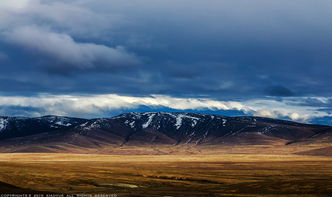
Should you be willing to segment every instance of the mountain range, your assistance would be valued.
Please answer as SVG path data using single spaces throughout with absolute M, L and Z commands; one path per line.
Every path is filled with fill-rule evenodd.
M 132 113 L 122 114 L 111 118 L 86 119 L 56 116 L 46 116 L 35 118 L 13 117 L 0 117 L 0 152 L 97 152 L 101 150 L 106 153 L 113 150 L 126 147 L 127 150 L 131 148 L 138 150 L 137 147 L 156 147 L 160 146 L 179 147 L 207 147 L 261 145 L 290 146 L 298 145 L 307 146 L 314 144 L 328 144 L 332 142 L 332 126 L 304 124 L 290 121 L 267 118 L 246 116 L 238 117 L 229 117 L 216 115 L 192 113 L 147 112 L 143 113 Z

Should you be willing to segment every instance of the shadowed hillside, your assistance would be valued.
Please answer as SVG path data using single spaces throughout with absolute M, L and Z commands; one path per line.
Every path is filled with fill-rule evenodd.
M 327 144 L 332 142 L 332 127 L 320 125 L 314 125 L 304 124 L 288 121 L 257 117 L 228 117 L 213 115 L 189 113 L 182 113 L 149 112 L 145 113 L 127 113 L 112 118 L 92 119 L 82 119 L 65 117 L 49 116 L 38 118 L 27 118 L 1 117 L 0 148 L 0 152 L 39 152 L 43 153 L 62 152 L 74 152 L 85 153 L 98 152 L 110 153 L 114 150 L 118 150 L 132 147 L 147 147 L 151 150 L 146 149 L 140 153 L 155 154 L 165 149 L 167 154 L 166 146 L 175 146 L 178 152 L 183 147 L 195 147 L 192 152 L 199 151 L 199 147 L 210 146 L 235 146 L 258 145 L 289 146 L 291 147 L 299 145 L 304 147 L 308 145 Z M 137 148 L 131 151 L 132 154 L 138 154 Z

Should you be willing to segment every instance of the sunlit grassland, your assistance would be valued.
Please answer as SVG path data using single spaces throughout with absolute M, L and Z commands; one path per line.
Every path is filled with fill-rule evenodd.
M 235 154 L 199 155 L 142 155 L 138 156 L 128 155 L 69 154 L 26 154 L 0 154 L 0 182 L 35 191 L 42 191 L 52 193 L 83 193 L 94 194 L 99 193 L 116 194 L 120 196 L 273 196 L 277 195 L 292 196 L 327 196 L 332 195 L 332 157 L 316 157 L 295 155 Z

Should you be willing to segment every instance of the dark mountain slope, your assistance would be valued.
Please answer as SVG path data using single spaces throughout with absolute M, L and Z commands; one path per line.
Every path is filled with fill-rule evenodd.
M 85 119 L 74 118 L 55 116 L 46 116 L 38 118 L 13 117 L 8 117 L 0 116 L 0 139 L 10 139 L 8 138 L 27 136 L 40 133 L 67 129 L 72 128 L 86 121 Z
M 14 150 L 17 152 L 59 152 L 69 149 L 92 148 L 96 149 L 108 146 L 113 147 L 126 146 L 167 145 L 182 145 L 186 144 L 199 145 L 282 145 L 296 143 L 320 142 L 321 137 L 325 142 L 332 142 L 332 128 L 328 126 L 303 124 L 288 121 L 256 117 L 228 117 L 204 114 L 184 113 L 146 112 L 148 113 L 127 113 L 112 118 L 92 119 L 83 119 L 63 117 L 49 116 L 38 118 L 26 118 L 4 117 L 0 118 L 0 145 L 2 152 L 10 152 Z

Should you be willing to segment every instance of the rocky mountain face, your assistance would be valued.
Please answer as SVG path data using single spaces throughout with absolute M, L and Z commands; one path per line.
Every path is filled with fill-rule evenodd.
M 5 139 L 17 137 L 22 137 L 40 133 L 53 131 L 60 130 L 64 130 L 78 125 L 86 121 L 85 119 L 73 118 L 54 116 L 45 116 L 37 118 L 13 117 L 0 117 L 0 140 Z
M 202 145 L 218 145 L 279 144 L 304 143 L 327 141 L 332 141 L 332 127 L 319 125 L 300 124 L 295 122 L 265 118 L 255 117 L 228 117 L 204 114 L 188 113 L 147 112 L 145 113 L 127 113 L 112 118 L 90 119 L 84 119 L 53 116 L 47 116 L 36 118 L 0 117 L 0 144 L 5 147 L 19 145 L 24 146 L 28 146 L 36 144 L 46 144 L 50 146 L 56 146 L 60 144 L 64 144 L 82 147 L 100 147 L 106 144 L 121 146 L 128 145 L 143 145 L 158 144 L 179 145 L 183 144 Z

